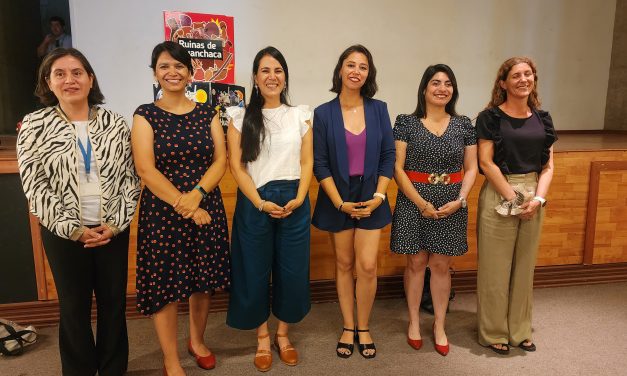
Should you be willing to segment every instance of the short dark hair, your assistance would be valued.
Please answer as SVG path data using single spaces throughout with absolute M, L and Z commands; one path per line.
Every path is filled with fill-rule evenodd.
M 355 52 L 360 53 L 366 56 L 368 62 L 369 68 L 368 76 L 363 86 L 361 87 L 360 94 L 371 99 L 376 93 L 378 89 L 378 86 L 376 82 L 376 70 L 371 53 L 367 48 L 360 44 L 356 44 L 349 47 L 341 54 L 339 58 L 333 74 L 332 85 L 331 91 L 335 93 L 340 94 L 342 87 L 342 82 L 340 72 L 345 59 L 351 54 Z
M 51 18 L 50 16 L 49 23 L 56 22 L 57 22 L 63 27 L 65 27 L 65 23 L 64 19 L 58 16 L 52 16 Z
M 426 102 L 424 93 L 429 82 L 437 72 L 441 72 L 446 74 L 451 82 L 453 89 L 453 93 L 450 100 L 445 107 L 445 111 L 452 116 L 457 116 L 455 107 L 459 94 L 455 76 L 451 68 L 445 64 L 435 64 L 426 68 L 419 85 L 417 96 L 417 105 L 413 115 L 419 118 L 424 118 L 426 115 Z
M 193 76 L 193 70 L 192 59 L 190 55 L 186 49 L 177 43 L 172 41 L 166 41 L 156 45 L 153 50 L 151 58 L 151 63 L 150 67 L 155 71 L 158 58 L 163 52 L 167 52 L 176 60 L 180 62 L 186 66 Z
M 72 48 L 62 48 L 61 47 L 53 50 L 47 54 L 40 65 L 38 72 L 38 76 L 36 88 L 34 94 L 39 98 L 41 103 L 47 106 L 51 106 L 57 104 L 58 100 L 53 92 L 49 89 L 48 81 L 50 78 L 51 68 L 55 61 L 66 56 L 71 56 L 80 61 L 88 75 L 93 76 L 93 83 L 88 95 L 88 102 L 90 106 L 104 103 L 104 97 L 100 89 L 94 70 L 84 55 L 76 49 Z

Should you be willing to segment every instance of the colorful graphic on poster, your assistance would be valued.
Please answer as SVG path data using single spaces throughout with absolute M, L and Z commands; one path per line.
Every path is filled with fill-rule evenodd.
M 219 118 L 225 133 L 228 127 L 228 118 L 224 109 L 227 107 L 234 106 L 245 107 L 245 92 L 243 87 L 234 85 L 229 85 L 217 83 L 212 83 L 211 88 L 211 104 L 219 113 Z
M 185 94 L 187 98 L 194 101 L 198 103 L 207 103 L 209 100 L 210 87 L 210 83 L 206 82 L 191 82 L 186 88 Z M 161 88 L 158 83 L 153 83 L 153 93 L 155 101 L 161 98 L 162 94 Z M 211 104 L 211 102 L 208 103 Z
M 193 81 L 216 82 L 231 84 L 235 82 L 234 74 L 235 70 L 234 25 L 233 17 L 219 15 L 172 11 L 164 11 L 164 20 L 165 40 L 174 41 L 185 47 L 193 58 L 192 63 L 194 68 Z
M 230 106 L 234 106 L 245 107 L 245 89 L 241 86 L 218 83 L 200 82 L 192 82 L 186 88 L 186 97 L 198 103 L 207 103 L 216 109 L 219 114 L 220 121 L 226 134 L 228 126 L 228 118 L 224 109 Z M 159 84 L 154 82 L 153 87 L 153 93 L 155 102 L 161 98 L 163 93 Z

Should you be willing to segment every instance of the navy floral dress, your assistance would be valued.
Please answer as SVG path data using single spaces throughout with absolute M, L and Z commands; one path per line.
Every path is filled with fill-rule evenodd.
M 476 144 L 476 133 L 469 118 L 462 116 L 452 116 L 447 128 L 441 136 L 437 136 L 430 132 L 415 115 L 399 115 L 396 120 L 394 131 L 395 140 L 399 140 L 407 143 L 404 170 L 431 173 L 452 173 L 460 171 L 463 167 L 465 147 Z M 436 220 L 422 216 L 418 207 L 399 190 L 391 227 L 391 249 L 393 253 L 416 254 L 421 250 L 449 256 L 462 255 L 468 251 L 467 236 L 468 208 L 461 208 L 450 216 Z M 423 198 L 437 208 L 447 203 L 458 199 L 462 182 L 447 185 L 439 184 L 413 183 L 414 187 Z
M 192 219 L 184 219 L 168 204 L 159 199 L 145 186 L 141 195 L 137 241 L 137 269 L 136 282 L 138 311 L 145 315 L 152 315 L 169 303 L 186 300 L 195 292 L 210 292 L 228 287 L 230 282 L 230 265 L 227 221 L 219 186 L 209 192 L 207 197 L 201 201 L 200 207 L 209 213 L 212 220 L 209 225 L 197 226 Z M 212 108 L 198 103 L 190 113 L 179 115 L 164 111 L 152 103 L 139 106 L 134 114 L 144 117 L 152 127 L 154 136 L 155 167 L 181 192 L 187 192 L 194 188 L 212 163 L 214 148 L 210 124 L 215 112 Z

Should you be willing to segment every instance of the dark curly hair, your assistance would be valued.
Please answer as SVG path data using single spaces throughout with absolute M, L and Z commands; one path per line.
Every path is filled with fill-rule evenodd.
M 535 63 L 529 57 L 513 57 L 506 60 L 499 69 L 493 87 L 491 99 L 486 108 L 493 108 L 498 106 L 507 100 L 507 92 L 500 86 L 500 82 L 506 80 L 511 69 L 516 65 L 522 63 L 526 63 L 531 67 L 534 77 L 534 85 L 527 101 L 528 106 L 532 109 L 539 109 L 541 104 L 537 93 L 538 77 Z
M 104 96 L 101 91 L 94 70 L 84 55 L 76 49 L 72 48 L 56 48 L 47 54 L 40 65 L 38 72 L 38 78 L 36 88 L 34 94 L 39 98 L 40 102 L 46 106 L 51 106 L 58 103 L 58 99 L 49 87 L 48 82 L 50 78 L 51 70 L 52 66 L 56 60 L 66 56 L 71 56 L 80 61 L 88 75 L 93 78 L 93 83 L 88 95 L 88 102 L 90 106 L 104 103 Z

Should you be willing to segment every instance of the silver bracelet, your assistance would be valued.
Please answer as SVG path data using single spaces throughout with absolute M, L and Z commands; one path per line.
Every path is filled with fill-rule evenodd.
M 259 206 L 258 207 L 259 212 L 263 212 L 263 207 L 266 202 L 266 200 L 262 200 Z

